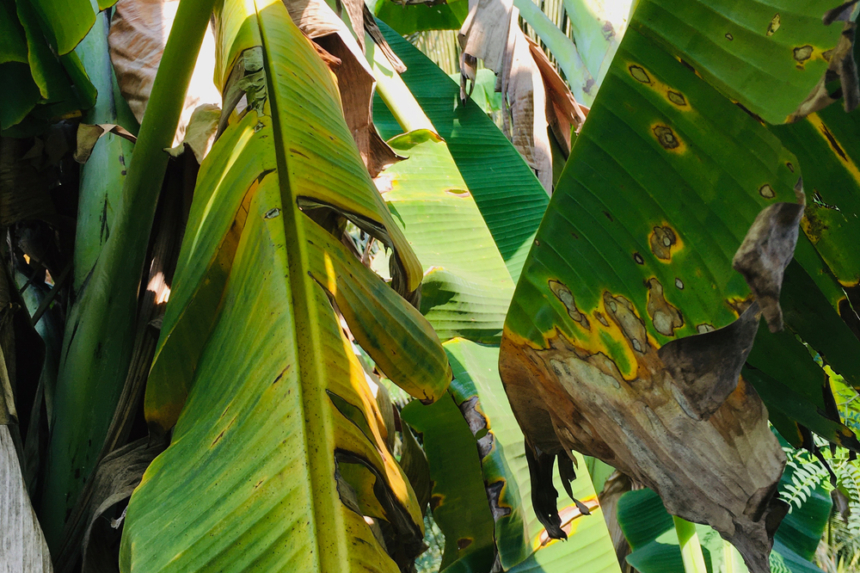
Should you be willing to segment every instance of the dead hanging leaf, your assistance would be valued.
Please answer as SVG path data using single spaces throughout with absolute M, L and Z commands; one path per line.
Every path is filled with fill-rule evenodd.
M 336 76 L 347 125 L 355 140 L 364 163 L 372 177 L 376 177 L 380 172 L 400 159 L 378 134 L 372 120 L 372 105 L 375 79 L 363 52 L 364 30 L 363 19 L 366 12 L 355 2 L 347 3 L 348 11 L 356 31 L 356 36 L 323 0 L 283 0 L 291 16 L 297 26 L 322 49 L 341 62 L 332 70 Z M 361 38 L 360 44 L 355 37 Z
M 119 0 L 115 7 L 109 34 L 110 53 L 120 90 L 138 121 L 142 121 L 165 45 L 178 8 L 179 0 Z M 194 110 L 204 103 L 221 105 L 221 95 L 213 82 L 216 51 L 214 37 L 210 27 L 206 33 L 188 89 L 173 144 L 178 145 L 183 139 L 186 127 Z
M 572 131 L 578 134 L 584 123 L 589 109 L 577 103 L 564 80 L 560 77 L 539 45 L 526 36 L 532 56 L 542 76 L 546 93 L 546 116 L 551 130 L 562 151 L 565 158 L 569 155 L 571 146 L 571 135 Z
M 802 181 L 799 180 L 795 189 L 798 203 L 777 203 L 766 208 L 758 215 L 733 259 L 733 268 L 742 274 L 748 283 L 760 306 L 771 332 L 782 331 L 783 321 L 779 298 L 785 269 L 791 261 L 798 238 L 800 220 L 804 214 L 805 202 L 805 195 L 802 189 Z
M 32 145 L 27 139 L 0 138 L 0 226 L 9 227 L 20 221 L 37 219 L 52 220 L 56 217 L 56 211 L 48 189 L 55 183 L 54 170 L 45 166 L 42 159 L 46 154 L 47 145 L 40 138 L 35 138 Z
M 827 12 L 823 18 L 824 25 L 829 25 L 838 21 L 844 22 L 843 32 L 835 48 L 823 54 L 829 65 L 824 74 L 807 98 L 803 101 L 795 112 L 788 117 L 787 123 L 795 122 L 826 107 L 842 97 L 845 112 L 852 112 L 860 103 L 860 86 L 857 67 L 854 57 L 854 49 L 856 30 L 856 23 L 850 19 L 856 0 L 845 3 Z M 841 86 L 834 94 L 828 91 L 827 84 L 839 79 Z M 796 52 L 795 59 L 799 58 Z
M 0 490 L 0 546 L 3 550 L 0 554 L 0 569 L 7 571 L 17 571 L 31 573 L 45 573 L 53 571 L 50 554 L 24 484 L 15 447 L 8 426 L 0 424 L 0 483 L 5 484 Z
M 601 459 L 659 494 L 669 512 L 693 522 L 709 524 L 739 549 L 752 573 L 766 573 L 775 531 L 788 507 L 777 498 L 777 487 L 786 459 L 768 425 L 768 413 L 755 391 L 740 375 L 763 313 L 772 329 L 782 324 L 778 300 L 783 271 L 793 254 L 803 204 L 780 203 L 764 209 L 750 229 L 735 258 L 735 267 L 743 273 L 757 299 L 733 325 L 666 343 L 661 348 L 647 332 L 639 310 L 627 298 L 604 291 L 600 312 L 621 334 L 629 356 L 635 360 L 633 374 L 625 377 L 610 356 L 580 346 L 561 332 L 573 328 L 574 318 L 560 313 L 558 319 L 570 323 L 547 334 L 545 347 L 537 347 L 506 328 L 503 338 L 499 368 L 511 405 L 525 436 L 533 485 L 533 506 L 549 535 L 559 537 L 560 525 L 551 478 L 554 459 L 568 464 L 568 452 L 573 449 Z
M 132 142 L 136 142 L 136 137 L 121 126 L 114 124 L 102 124 L 92 125 L 83 123 L 78 125 L 76 150 L 73 156 L 74 160 L 83 165 L 89 158 L 95 145 L 100 138 L 110 133 L 117 135 Z
M 460 30 L 458 37 L 461 49 L 461 98 L 465 98 L 468 80 L 474 82 L 477 71 L 477 59 L 483 60 L 486 67 L 493 70 L 497 76 L 497 90 L 502 93 L 507 108 L 503 114 L 504 126 L 513 144 L 536 173 L 549 194 L 552 189 L 552 156 L 547 128 L 551 127 L 563 150 L 569 152 L 571 126 L 578 128 L 585 117 L 566 85 L 537 46 L 533 45 L 518 26 L 519 13 L 510 0 L 478 0 L 470 3 L 470 11 Z
M 175 147 L 166 150 L 172 157 L 177 157 L 183 153 L 186 147 L 190 148 L 196 159 L 198 164 L 202 164 L 203 160 L 208 153 L 215 141 L 221 115 L 221 110 L 219 106 L 207 103 L 199 106 L 194 110 L 187 126 L 182 143 Z

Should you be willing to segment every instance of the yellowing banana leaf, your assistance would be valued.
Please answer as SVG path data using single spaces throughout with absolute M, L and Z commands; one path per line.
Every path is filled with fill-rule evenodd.
M 489 117 L 472 101 L 461 102 L 459 98 L 459 86 L 430 60 L 385 24 L 380 22 L 381 30 L 394 51 L 407 67 L 402 78 L 439 135 L 443 138 L 492 235 L 514 281 L 518 279 L 524 261 L 548 202 L 547 194 L 520 155 Z M 374 105 L 374 120 L 384 138 L 392 137 L 400 133 L 402 129 L 390 118 L 384 105 L 378 97 Z
M 202 166 L 146 399 L 146 412 L 152 428 L 167 430 L 177 420 L 170 446 L 147 470 L 129 505 L 121 551 L 122 571 L 354 571 L 399 571 L 423 549 L 421 510 L 405 475 L 386 446 L 384 420 L 359 362 L 337 318 L 342 314 L 356 340 L 386 374 L 416 396 L 429 402 L 444 394 L 450 378 L 446 357 L 430 326 L 411 305 L 362 264 L 340 241 L 340 218 L 345 216 L 393 248 L 393 285 L 406 297 L 420 288 L 421 268 L 390 216 L 367 173 L 345 123 L 331 72 L 279 2 L 230 0 L 217 10 L 218 74 L 228 92 L 234 85 L 246 92 L 248 107 L 237 112 Z
M 772 499 L 785 460 L 767 425 L 767 411 L 749 381 L 738 378 L 745 361 L 762 370 L 798 363 L 812 364 L 811 356 L 798 351 L 792 334 L 757 332 L 761 312 L 774 332 L 785 323 L 794 334 L 846 364 L 857 338 L 848 336 L 831 345 L 800 316 L 813 307 L 820 321 L 848 330 L 835 311 L 834 292 L 840 288 L 804 236 L 800 237 L 794 265 L 789 265 L 804 201 L 799 179 L 802 164 L 756 120 L 723 94 L 770 121 L 783 121 L 814 87 L 827 63 L 812 56 L 786 66 L 784 43 L 807 41 L 823 50 L 834 47 L 838 33 L 822 25 L 823 5 L 814 20 L 807 12 L 820 7 L 798 2 L 781 9 L 782 21 L 793 25 L 767 35 L 771 13 L 755 33 L 765 8 L 714 2 L 641 1 L 558 184 L 527 261 L 506 322 L 500 362 L 501 376 L 530 449 L 550 459 L 572 448 L 601 459 L 658 491 L 670 512 L 691 521 L 708 523 L 738 547 L 751 571 L 765 571 L 773 533 L 785 509 Z M 776 283 L 764 289 L 750 255 L 758 250 L 756 236 L 768 228 L 788 241 L 771 274 Z M 822 396 L 823 376 L 803 377 L 779 382 Z M 780 93 L 764 96 L 765 79 L 783 70 Z M 808 398 L 799 408 L 839 421 Z M 772 226 L 774 213 L 782 212 L 780 232 Z M 555 509 L 536 507 L 546 518 Z M 779 309 L 783 275 L 787 286 Z

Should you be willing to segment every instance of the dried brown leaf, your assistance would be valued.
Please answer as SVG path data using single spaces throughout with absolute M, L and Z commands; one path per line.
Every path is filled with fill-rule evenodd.
M 109 34 L 110 53 L 120 90 L 137 120 L 141 122 L 148 102 L 160 60 L 179 4 L 179 0 L 119 0 L 115 7 Z M 213 82 L 216 51 L 214 37 L 210 28 L 204 37 L 194 72 L 189 85 L 173 144 L 178 145 L 182 140 L 193 111 L 199 106 L 205 103 L 221 105 L 221 95 Z

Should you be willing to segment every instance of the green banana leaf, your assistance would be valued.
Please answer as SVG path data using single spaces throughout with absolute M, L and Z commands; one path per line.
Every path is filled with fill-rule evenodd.
M 439 135 L 443 138 L 460 172 L 482 215 L 514 281 L 518 280 L 525 259 L 548 202 L 547 194 L 531 170 L 510 142 L 487 115 L 470 99 L 464 103 L 459 100 L 459 86 L 430 60 L 385 24 L 380 21 L 380 27 L 386 40 L 407 67 L 402 78 Z M 392 137 L 402 131 L 378 96 L 374 101 L 374 121 L 383 137 Z
M 838 280 L 852 296 L 843 296 L 836 302 L 844 319 L 851 311 L 851 297 L 855 305 L 859 302 L 856 288 L 860 280 L 860 245 L 860 221 L 856 218 L 860 210 L 860 173 L 856 164 L 860 159 L 860 144 L 857 137 L 860 126 L 860 114 L 855 112 L 846 114 L 839 105 L 832 105 L 794 124 L 772 127 L 772 131 L 798 158 L 803 167 L 804 184 L 812 190 L 803 223 L 805 232 Z M 855 333 L 860 332 L 855 318 Z
M 73 50 L 89 31 L 96 19 L 97 5 L 87 0 L 74 0 L 61 6 L 49 0 L 36 0 L 30 2 L 3 0 L 0 4 L 0 34 L 3 38 L 0 48 L 0 78 L 7 87 L 0 98 L 0 127 L 7 136 L 19 137 L 31 135 L 46 127 L 50 122 L 78 115 L 95 104 L 97 94 L 77 53 Z
M 445 416 L 430 410 L 442 411 L 441 402 L 428 407 L 413 402 L 403 410 L 403 417 L 422 432 L 434 482 L 434 494 L 437 500 L 433 513 L 451 545 L 453 540 L 475 540 L 470 543 L 463 542 L 458 561 L 444 560 L 442 570 L 447 571 L 483 571 L 492 560 L 484 547 L 494 545 L 503 570 L 521 573 L 529 571 L 561 572 L 568 570 L 573 559 L 590 571 L 618 571 L 618 563 L 584 459 L 577 454 L 577 476 L 570 486 L 573 496 L 592 512 L 584 516 L 579 505 L 568 499 L 561 505 L 562 524 L 569 537 L 565 543 L 548 539 L 532 508 L 529 472 L 522 436 L 506 398 L 497 371 L 499 347 L 482 345 L 465 339 L 455 339 L 444 343 L 454 374 L 454 380 L 449 389 L 453 403 L 445 406 Z M 461 449 L 467 441 L 469 454 L 461 453 L 456 460 L 447 461 L 451 448 Z M 473 469 L 461 472 L 460 467 L 469 467 L 463 458 L 480 461 L 479 474 Z M 555 486 L 558 491 L 564 491 L 560 478 L 556 475 Z M 471 544 L 483 543 L 480 555 Z M 463 515 L 482 517 L 467 522 Z M 488 538 L 487 527 L 495 534 Z
M 454 0 L 438 2 L 420 2 L 410 3 L 391 0 L 375 0 L 371 7 L 374 15 L 385 22 L 399 34 L 407 35 L 430 30 L 458 30 L 468 14 L 469 5 L 467 0 Z
M 627 558 L 628 563 L 641 573 L 685 573 L 678 541 L 672 520 L 656 493 L 648 488 L 625 493 L 619 502 L 617 515 L 619 524 L 633 551 Z M 818 485 L 799 508 L 794 507 L 778 528 L 774 538 L 774 548 L 770 558 L 771 570 L 775 573 L 817 573 L 821 571 L 814 563 L 814 556 L 831 512 L 832 502 L 830 496 L 822 485 Z M 727 558 L 726 543 L 715 530 L 705 525 L 695 525 L 710 573 L 746 572 L 746 568 L 741 560 L 727 562 Z M 787 485 L 791 484 L 792 469 L 789 465 L 780 482 L 780 490 L 784 492 Z
M 514 285 L 480 213 L 444 142 L 435 134 L 427 130 L 417 130 L 391 139 L 387 142 L 397 154 L 408 158 L 388 168 L 377 178 L 392 189 L 383 195 L 388 206 L 424 266 L 425 275 L 422 287 L 421 311 L 431 324 L 441 340 L 462 337 L 483 342 L 499 342 L 508 305 L 513 293 Z
M 152 427 L 167 430 L 176 422 L 170 447 L 151 464 L 129 505 L 121 550 L 122 571 L 262 570 L 333 571 L 365 570 L 397 572 L 423 550 L 421 510 L 409 483 L 384 441 L 384 419 L 367 383 L 364 370 L 340 326 L 335 308 L 341 312 L 353 335 L 381 371 L 413 395 L 429 402 L 444 395 L 451 376 L 446 358 L 431 327 L 413 307 L 360 262 L 341 242 L 340 216 L 345 216 L 393 249 L 393 286 L 408 297 L 420 287 L 421 269 L 368 176 L 344 119 L 333 77 L 310 42 L 295 27 L 281 1 L 249 3 L 230 0 L 217 10 L 219 59 L 216 75 L 225 92 L 241 88 L 250 105 L 232 120 L 203 163 L 146 397 L 146 412 Z

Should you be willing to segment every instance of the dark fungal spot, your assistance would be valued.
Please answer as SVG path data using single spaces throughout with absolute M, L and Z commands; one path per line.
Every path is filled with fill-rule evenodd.
M 654 133 L 657 138 L 660 145 L 666 149 L 676 149 L 680 144 L 672 129 L 666 126 L 658 125 L 653 128 Z
M 637 252 L 633 253 L 633 258 L 636 263 L 640 265 L 644 265 L 644 260 L 642 256 Z
M 614 220 L 611 214 L 607 211 L 603 211 L 603 214 L 607 217 L 610 222 L 613 222 Z
M 685 286 L 682 280 L 681 279 L 676 277 L 675 281 L 675 285 L 679 290 L 683 290 Z
M 809 59 L 813 52 L 813 47 L 810 45 L 804 45 L 804 46 L 793 48 L 793 56 L 796 61 L 802 63 Z
M 732 42 L 733 38 L 732 34 L 728 33 L 726 33 L 725 36 L 726 39 Z
M 702 334 L 709 332 L 715 331 L 716 330 L 714 326 L 710 324 L 706 323 L 702 323 L 704 324 L 698 324 L 696 327 L 697 333 Z
M 605 327 L 609 327 L 609 323 L 600 311 L 595 311 L 594 314 L 595 318 Z
M 763 197 L 769 199 L 773 199 L 776 195 L 775 190 L 768 184 L 764 184 L 759 189 L 759 194 Z
M 571 232 L 571 235 L 573 238 L 578 240 L 579 239 L 579 235 L 577 233 L 573 232 Z
M 827 139 L 830 145 L 835 152 L 841 157 L 843 161 L 847 161 L 847 157 L 844 151 L 827 127 L 822 125 L 822 131 L 824 135 Z
M 786 162 L 786 165 L 790 172 L 793 173 L 794 173 L 794 167 L 792 163 L 790 162 Z
M 566 308 L 571 319 L 578 323 L 586 329 L 590 329 L 590 324 L 586 316 L 577 308 L 574 295 L 567 286 L 560 282 L 555 280 L 549 280 L 548 285 L 551 291 Z
M 685 67 L 694 73 L 696 73 L 696 71 L 694 67 L 689 63 L 683 59 L 679 59 L 679 62 Z
M 668 99 L 673 103 L 679 106 L 686 106 L 687 104 L 685 97 L 681 93 L 669 90 L 667 95 Z
M 462 550 L 466 548 L 470 545 L 472 544 L 473 540 L 469 538 L 461 538 L 457 540 L 457 545 L 459 550 Z
M 641 83 L 650 84 L 651 82 L 650 78 L 646 71 L 642 67 L 635 65 L 631 65 L 628 69 L 632 77 Z
M 540 246 L 540 244 L 539 240 L 535 239 L 534 243 L 536 247 L 537 246 Z

